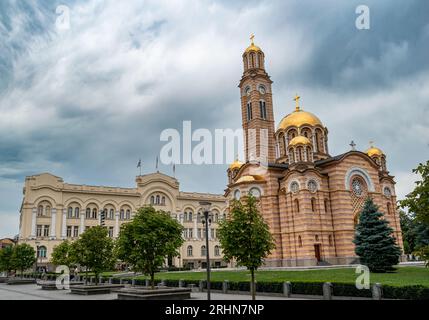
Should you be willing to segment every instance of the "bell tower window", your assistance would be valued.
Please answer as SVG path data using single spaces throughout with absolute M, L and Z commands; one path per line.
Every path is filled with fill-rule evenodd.
M 253 103 L 249 102 L 247 104 L 247 120 L 249 121 L 253 118 L 252 111 L 252 104 Z
M 267 118 L 266 105 L 265 101 L 261 100 L 260 102 L 259 100 L 260 114 L 262 119 L 266 120 Z

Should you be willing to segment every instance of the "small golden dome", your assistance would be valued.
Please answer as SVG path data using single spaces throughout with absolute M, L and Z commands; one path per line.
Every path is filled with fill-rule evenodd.
M 236 182 L 236 183 L 247 182 L 263 181 L 265 179 L 261 176 L 257 175 L 247 175 L 240 177 Z
M 250 40 L 251 40 L 251 44 L 245 51 L 245 53 L 247 53 L 251 51 L 260 52 L 262 52 L 261 48 L 260 48 L 254 44 L 254 35 L 251 35 Z
M 370 147 L 365 153 L 369 156 L 371 157 L 375 155 L 377 156 L 381 156 L 384 155 L 383 151 L 380 149 L 376 147 L 372 146 L 371 145 L 371 149 Z
M 303 136 L 296 136 L 290 141 L 289 146 L 294 146 L 299 144 L 303 144 L 306 145 L 311 144 L 310 140 L 307 138 Z
M 313 126 L 318 125 L 323 126 L 323 125 L 319 118 L 313 114 L 299 109 L 289 114 L 282 119 L 279 125 L 278 129 L 286 129 L 289 127 L 294 126 L 299 127 L 306 124 Z
M 244 163 L 240 162 L 237 158 L 229 167 L 229 168 L 231 171 L 235 169 L 240 169 L 243 164 Z

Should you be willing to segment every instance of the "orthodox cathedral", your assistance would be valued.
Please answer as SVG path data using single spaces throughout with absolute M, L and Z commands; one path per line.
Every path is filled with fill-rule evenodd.
M 266 261 L 267 266 L 300 266 L 338 264 L 350 264 L 358 261 L 354 251 L 353 239 L 360 211 L 366 198 L 371 197 L 389 222 L 399 246 L 403 247 L 399 215 L 396 209 L 395 178 L 389 174 L 386 164 L 386 156 L 379 148 L 372 146 L 366 152 L 357 151 L 353 142 L 351 151 L 334 156 L 330 155 L 328 145 L 328 130 L 317 116 L 301 108 L 297 95 L 295 109 L 281 120 L 276 127 L 273 111 L 271 80 L 265 68 L 265 53 L 254 43 L 252 35 L 252 42 L 242 55 L 244 71 L 239 84 L 241 99 L 242 123 L 245 139 L 244 147 L 245 161 L 236 160 L 228 169 L 228 184 L 225 194 L 228 200 L 238 199 L 243 195 L 250 193 L 259 198 L 261 212 L 275 239 L 276 247 Z

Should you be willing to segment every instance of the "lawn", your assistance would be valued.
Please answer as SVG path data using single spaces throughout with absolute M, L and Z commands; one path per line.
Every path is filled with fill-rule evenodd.
M 256 280 L 260 282 L 282 282 L 286 281 L 297 282 L 320 282 L 355 283 L 357 275 L 354 268 L 340 268 L 338 269 L 327 269 L 295 271 L 256 271 Z M 429 288 L 429 269 L 421 267 L 398 267 L 395 272 L 382 274 L 378 273 L 370 273 L 370 283 L 380 283 L 386 285 L 398 286 L 415 285 L 423 285 Z M 206 276 L 206 272 L 162 272 L 156 274 L 156 279 L 173 280 L 205 280 Z M 250 281 L 250 276 L 249 272 L 243 271 L 215 271 L 211 273 L 211 281 L 222 281 L 226 280 L 233 281 Z M 138 275 L 137 279 L 145 279 L 148 277 Z

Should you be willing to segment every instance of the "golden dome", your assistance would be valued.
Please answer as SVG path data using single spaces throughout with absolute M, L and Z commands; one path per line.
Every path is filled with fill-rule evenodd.
M 237 158 L 229 167 L 230 170 L 239 169 L 240 169 L 243 164 L 244 163 L 240 162 Z
M 254 36 L 253 34 L 250 38 L 251 40 L 251 44 L 245 51 L 245 53 L 247 53 L 251 51 L 262 52 L 261 48 L 260 48 L 254 44 Z
M 247 175 L 240 177 L 236 182 L 236 183 L 247 182 L 263 181 L 264 180 L 262 176 L 256 175 Z
M 303 136 L 296 136 L 290 141 L 289 146 L 294 146 L 298 144 L 311 144 L 310 140 L 307 138 Z
M 371 145 L 371 149 L 370 147 L 365 153 L 369 156 L 371 157 L 375 155 L 377 156 L 381 156 L 384 155 L 383 151 L 380 149 L 376 147 L 372 146 Z
M 279 129 L 286 129 L 289 127 L 294 126 L 299 127 L 306 124 L 313 126 L 318 125 L 323 126 L 323 125 L 319 118 L 313 114 L 299 109 L 289 114 L 282 119 L 279 125 Z

